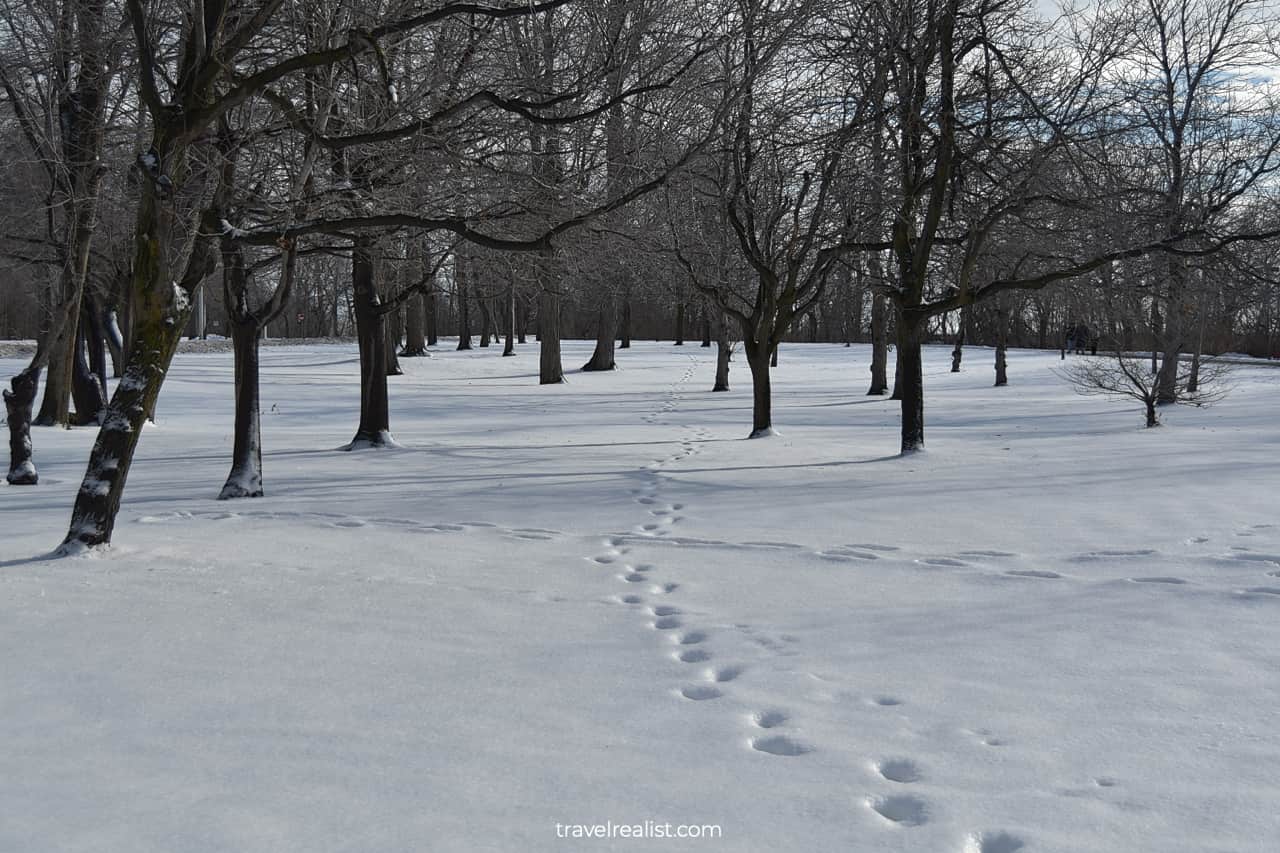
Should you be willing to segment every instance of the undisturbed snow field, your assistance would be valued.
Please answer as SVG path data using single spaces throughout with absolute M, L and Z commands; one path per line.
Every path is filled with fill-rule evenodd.
M 944 347 L 927 352 L 928 453 L 898 459 L 895 403 L 866 396 L 866 347 L 785 345 L 775 380 L 775 438 L 750 442 L 746 365 L 735 360 L 733 393 L 711 394 L 713 350 L 639 343 L 610 375 L 573 373 L 564 387 L 537 387 L 535 346 L 505 360 L 493 349 L 401 360 L 408 375 L 392 379 L 392 428 L 403 450 L 341 453 L 355 425 L 359 370 L 353 345 L 263 349 L 266 499 L 217 503 L 231 448 L 231 355 L 180 354 L 140 447 L 110 552 L 80 559 L 40 560 L 62 537 L 94 432 L 36 430 L 41 487 L 0 491 L 0 851 L 464 851 L 673 850 L 1009 853 L 1277 851 L 1280 837 L 1280 369 L 1239 368 L 1232 396 L 1212 409 L 1167 412 L 1167 427 L 1143 431 L 1138 406 L 1075 396 L 1055 373 L 1057 354 L 1013 352 L 1010 388 L 991 389 L 990 351 L 970 349 L 962 374 L 950 374 Z M 718 824 L 715 840 L 563 839 L 567 824 Z M 566 365 L 585 362 L 588 344 L 567 343 Z

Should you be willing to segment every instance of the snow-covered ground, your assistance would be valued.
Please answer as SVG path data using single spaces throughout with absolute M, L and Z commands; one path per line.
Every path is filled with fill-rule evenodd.
M 573 373 L 565 387 L 537 387 L 535 347 L 505 360 L 493 349 L 401 360 L 408 375 L 392 379 L 392 427 L 404 450 L 338 453 L 355 429 L 359 368 L 351 345 L 263 350 L 266 499 L 217 503 L 231 448 L 231 355 L 180 354 L 140 447 L 110 552 L 85 558 L 38 560 L 62 539 L 93 431 L 35 431 L 42 486 L 0 492 L 0 851 L 461 851 L 672 850 L 1005 853 L 1276 851 L 1280 835 L 1280 371 L 1240 367 L 1232 395 L 1212 409 L 1168 411 L 1164 428 L 1144 431 L 1138 405 L 1075 396 L 1055 374 L 1057 353 L 1012 352 L 1010 388 L 993 389 L 989 350 L 970 349 L 962 374 L 949 374 L 946 348 L 927 352 L 928 453 L 898 459 L 895 403 L 866 396 L 867 348 L 785 345 L 774 385 L 778 437 L 750 442 L 746 365 L 735 360 L 733 393 L 712 395 L 713 350 L 639 343 L 610 375 Z M 645 825 L 716 825 L 713 839 L 572 839 L 571 824 Z M 585 362 L 589 345 L 567 343 L 566 365 Z M 22 364 L 0 359 L 0 377 Z

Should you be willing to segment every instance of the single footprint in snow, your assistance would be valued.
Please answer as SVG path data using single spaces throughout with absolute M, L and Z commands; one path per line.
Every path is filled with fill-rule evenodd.
M 679 618 L 674 616 L 658 617 L 653 623 L 653 627 L 657 630 L 671 630 L 681 627 L 681 622 Z
M 1128 579 L 1132 582 L 1136 583 L 1159 584 L 1183 585 L 1188 583 L 1184 580 L 1176 577 L 1156 576 L 1151 577 L 1137 577 Z
M 718 698 L 723 695 L 722 691 L 711 685 L 690 685 L 681 689 L 680 693 L 687 699 L 695 701 L 703 701 Z
M 915 826 L 924 824 L 928 821 L 927 805 L 923 799 L 910 795 L 889 795 L 891 796 L 869 798 L 867 802 L 868 806 L 885 819 L 896 824 L 908 826 Z
M 972 550 L 960 552 L 960 556 L 1000 558 L 1004 558 L 1018 556 L 1014 553 L 1005 551 L 979 549 L 981 550 Z
M 674 653 L 674 657 L 679 661 L 685 663 L 698 663 L 705 662 L 711 659 L 711 654 L 706 650 L 695 648 L 690 649 L 685 649 Z
M 1010 576 L 1025 578 L 1048 579 L 1061 579 L 1063 576 L 1055 572 L 1040 570 L 1013 570 L 1003 573 Z
M 784 713 L 780 711 L 765 711 L 754 714 L 752 718 L 752 723 L 759 728 L 768 729 L 783 725 L 789 720 L 788 716 Z
M 1280 588 L 1276 587 L 1263 586 L 1247 588 L 1243 592 L 1246 594 L 1251 595 L 1274 596 L 1280 596 Z
M 899 547 L 872 543 L 852 543 L 843 547 L 854 549 L 887 552 L 900 551 Z
M 667 583 L 656 585 L 650 588 L 650 592 L 654 594 L 668 594 L 675 591 L 680 586 L 676 583 Z
M 752 738 L 750 742 L 751 747 L 758 751 L 777 756 L 798 756 L 811 752 L 812 748 L 805 744 L 784 735 L 771 735 L 771 736 Z
M 666 605 L 657 605 L 650 608 L 652 615 L 661 617 L 678 615 L 680 611 L 677 607 Z
M 897 706 L 903 704 L 902 700 L 895 697 L 885 695 L 885 696 L 874 697 L 871 701 L 873 704 L 884 707 L 888 707 Z
M 917 563 L 931 566 L 948 567 L 967 567 L 969 564 L 953 558 L 942 557 L 940 558 L 925 558 L 916 560 Z
M 706 633 L 699 631 L 689 631 L 677 636 L 677 642 L 681 645 L 694 645 L 702 643 L 707 639 Z
M 992 833 L 978 833 L 972 834 L 967 838 L 963 853 L 1012 853 L 1024 849 L 1025 844 L 1020 838 L 1005 832 L 996 832 Z
M 632 572 L 624 575 L 620 575 L 620 578 L 625 581 L 631 583 L 638 583 L 646 580 L 646 577 L 643 573 Z
M 740 676 L 745 668 L 738 666 L 727 666 L 711 670 L 707 673 L 708 680 L 719 682 L 729 682 L 734 680 Z
M 624 595 L 619 598 L 622 603 L 634 605 L 643 603 L 644 599 L 638 595 Z
M 604 565 L 612 564 L 616 559 L 616 557 L 611 555 L 603 555 L 590 558 L 589 559 L 597 564 Z
M 656 523 L 648 523 L 641 526 L 641 530 L 648 532 L 657 531 L 660 527 L 660 525 Z
M 922 777 L 921 770 L 915 762 L 908 759 L 888 759 L 878 762 L 875 766 L 876 771 L 885 779 L 892 782 L 904 784 L 918 782 Z

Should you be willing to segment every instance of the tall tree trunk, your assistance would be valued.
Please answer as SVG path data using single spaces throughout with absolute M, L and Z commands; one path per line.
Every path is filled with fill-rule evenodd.
M 1002 387 L 1008 385 L 1007 366 L 1007 350 L 1009 319 L 1010 311 L 1005 297 L 1002 293 L 996 297 L 996 327 L 995 366 L 995 387 Z
M 705 297 L 702 303 L 702 337 L 701 346 L 707 348 L 711 347 L 712 343 L 713 329 L 713 325 L 711 317 L 711 307 Z
M 507 290 L 505 300 L 505 340 L 503 357 L 515 356 L 516 301 L 514 284 L 510 284 Z
M 958 324 L 958 329 L 952 355 L 952 359 L 951 372 L 956 373 L 961 372 L 961 365 L 966 334 L 969 316 L 969 308 L 962 308 Z
M 401 335 L 400 309 L 397 307 L 384 317 L 384 328 L 386 339 L 386 353 L 387 375 L 392 376 L 404 375 L 399 363 L 397 354 L 400 347 Z
M 426 348 L 424 302 L 425 298 L 422 293 L 411 295 L 405 305 L 406 331 L 404 348 L 401 354 L 404 357 L 422 357 L 427 355 Z
M 1185 262 L 1177 257 L 1169 259 L 1170 280 L 1169 285 L 1169 300 L 1166 308 L 1162 358 L 1156 380 L 1157 405 L 1171 405 L 1178 399 L 1178 366 L 1181 353 L 1185 346 L 1184 338 L 1190 306 L 1186 299 L 1187 286 Z
M 615 343 L 617 335 L 617 299 L 611 292 L 602 295 L 597 318 L 597 331 L 595 348 L 589 361 L 581 368 L 585 371 L 606 371 L 615 369 Z
M 455 276 L 457 308 L 458 312 L 459 338 L 457 350 L 468 350 L 472 349 L 469 307 L 469 276 L 470 272 L 465 261 L 462 256 L 455 256 Z
M 424 306 L 427 346 L 435 346 L 438 342 L 437 317 L 437 294 L 433 291 L 428 293 L 424 297 Z
M 89 369 L 100 386 L 102 403 L 105 407 L 108 397 L 106 357 L 107 334 L 103 310 L 95 299 L 86 303 L 86 308 L 88 321 L 85 325 L 86 339 Z
M 855 279 L 856 283 L 851 296 L 851 304 L 850 325 L 846 337 L 846 343 L 861 342 L 863 337 L 863 321 L 866 286 L 864 268 L 860 263 L 857 268 Z
M 61 333 L 56 333 L 50 348 L 44 391 L 40 409 L 33 422 L 36 426 L 71 426 L 70 418 L 79 313 L 78 304 L 75 313 L 62 329 Z
M 1204 341 L 1207 311 L 1198 299 L 1197 306 L 1197 333 L 1190 371 L 1186 388 L 1187 394 L 1195 394 L 1199 389 L 1199 377 Z
M 1153 376 L 1157 374 L 1158 370 L 1159 344 L 1162 333 L 1161 320 L 1158 304 L 1158 298 L 1153 296 L 1150 315 L 1150 322 L 1152 334 L 1151 353 L 1151 365 L 1150 369 Z
M 629 294 L 624 294 L 621 316 L 620 329 L 620 338 L 619 349 L 627 349 L 631 347 L 632 333 L 631 334 L 632 310 Z
M 487 348 L 490 344 L 491 335 L 493 331 L 492 313 L 488 298 L 478 298 L 477 302 L 481 315 L 481 332 L 479 344 L 480 348 Z
M 528 299 L 523 296 L 515 298 L 516 314 L 516 326 L 517 344 L 523 344 L 527 343 L 527 333 L 529 322 L 530 310 Z
M 260 416 L 260 393 L 259 346 L 261 327 L 252 317 L 234 318 L 234 310 L 228 310 L 228 323 L 231 327 L 235 366 L 235 399 L 234 434 L 231 470 L 218 496 L 218 500 L 263 497 Z
M 33 408 L 41 368 L 28 368 L 11 379 L 11 388 L 3 391 L 9 437 L 10 461 L 6 480 L 11 485 L 38 485 L 38 472 L 33 460 L 32 444 L 30 434 Z
M 117 312 L 107 309 L 104 318 L 104 336 L 112 364 L 112 377 L 117 378 L 122 377 L 126 358 L 124 337 L 120 327 Z
M 538 253 L 537 266 L 540 287 L 538 329 L 541 342 L 539 384 L 558 384 L 564 381 L 561 353 L 560 306 L 559 283 L 556 279 L 554 254 L 552 250 Z
M 771 347 L 766 343 L 759 342 L 746 335 L 743 344 L 752 377 L 753 397 L 753 424 L 750 439 L 773 435 L 771 416 L 771 400 L 770 369 Z
M 878 291 L 873 294 L 871 316 L 871 334 L 872 354 L 870 370 L 871 377 L 868 395 L 878 396 L 886 394 L 888 390 L 887 369 L 888 353 L 887 306 L 887 297 Z
M 682 346 L 684 342 L 685 306 L 683 301 L 677 304 L 676 314 L 675 337 L 674 346 Z
M 713 392 L 725 392 L 730 390 L 729 379 L 731 348 L 728 332 L 728 323 L 716 308 L 718 316 L 714 324 L 717 350 L 716 368 Z
M 897 320 L 898 377 L 895 383 L 898 387 L 901 403 L 901 452 L 905 455 L 924 449 L 924 408 L 922 354 L 922 344 L 927 318 L 918 312 L 908 309 L 898 313 Z
M 343 449 L 354 450 L 375 447 L 396 446 L 389 429 L 389 409 L 387 379 L 387 352 L 385 326 L 385 316 L 382 312 L 375 282 L 375 238 L 365 235 L 356 238 L 352 253 L 352 287 L 361 370 L 361 396 L 360 419 L 355 436 Z

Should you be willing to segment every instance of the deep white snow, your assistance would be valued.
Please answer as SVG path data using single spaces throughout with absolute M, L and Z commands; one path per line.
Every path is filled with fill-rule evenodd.
M 160 398 L 157 427 L 145 430 L 109 553 L 41 561 L 63 536 L 94 432 L 35 430 L 40 487 L 0 487 L 0 851 L 468 851 L 675 850 L 981 853 L 1194 853 L 1280 850 L 1280 370 L 1240 366 L 1232 395 L 1212 409 L 1166 411 L 1166 427 L 1144 431 L 1140 405 L 1075 396 L 1056 374 L 1057 353 L 1010 353 L 1011 387 L 992 389 L 991 352 L 970 348 L 961 374 L 949 374 L 947 347 L 927 352 L 927 453 L 899 459 L 895 403 L 866 396 L 866 347 L 784 345 L 774 387 L 776 436 L 751 442 L 746 362 L 734 360 L 732 393 L 712 394 L 714 350 L 638 343 L 609 375 L 571 372 L 564 387 L 537 387 L 535 346 L 504 360 L 492 349 L 400 360 L 408 375 L 391 379 L 394 449 L 341 452 L 357 426 L 358 368 L 354 345 L 263 349 L 264 499 L 216 502 L 231 460 L 231 354 L 180 353 Z M 568 824 L 717 824 L 718 839 L 566 839 Z M 590 345 L 566 343 L 565 365 L 585 363 Z

